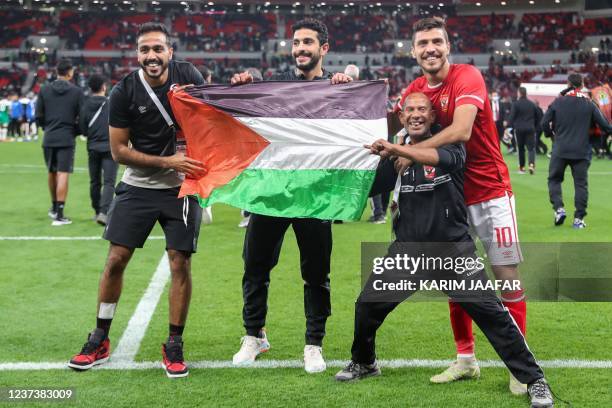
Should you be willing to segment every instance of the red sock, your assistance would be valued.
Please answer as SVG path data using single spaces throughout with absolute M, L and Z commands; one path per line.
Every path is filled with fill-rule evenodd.
M 522 334 L 526 337 L 526 317 L 527 311 L 525 298 L 524 291 L 522 289 L 515 291 L 503 292 L 501 296 L 502 301 L 503 305 L 507 308 L 514 319 L 520 330 Z
M 466 311 L 462 308 L 460 304 L 450 301 L 449 300 L 450 318 L 458 355 L 474 355 L 474 339 L 472 329 L 472 320 Z

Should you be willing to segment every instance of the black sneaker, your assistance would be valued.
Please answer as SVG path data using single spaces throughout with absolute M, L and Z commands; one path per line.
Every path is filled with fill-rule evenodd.
M 57 226 L 68 225 L 72 223 L 72 220 L 66 217 L 61 217 L 57 216 L 53 221 L 51 225 L 53 226 Z
M 48 217 L 52 219 L 53 220 L 57 218 L 57 213 L 52 206 L 48 211 Z
M 183 344 L 181 336 L 175 335 L 177 336 L 170 336 L 165 344 L 162 345 L 162 352 L 164 369 L 169 378 L 179 378 L 188 376 L 189 372 L 188 368 L 184 361 L 183 354 Z
M 357 380 L 373 376 L 377 376 L 381 375 L 381 371 L 378 367 L 376 362 L 369 364 L 361 364 L 351 361 L 344 369 L 340 371 L 334 376 L 337 381 L 350 381 Z
M 530 397 L 531 401 L 531 408 L 550 408 L 554 407 L 554 401 L 548 384 L 544 378 L 541 378 L 532 383 L 528 385 L 528 393 Z

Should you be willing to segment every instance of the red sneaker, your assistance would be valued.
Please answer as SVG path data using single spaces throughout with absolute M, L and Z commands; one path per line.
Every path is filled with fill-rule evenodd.
M 110 341 L 108 338 L 104 338 L 104 332 L 100 329 L 96 329 L 88 336 L 88 340 L 84 345 L 80 353 L 73 357 L 68 364 L 68 367 L 78 371 L 84 371 L 89 369 L 96 365 L 100 365 L 108 361 L 110 353 Z
M 177 336 L 170 336 L 165 344 L 162 344 L 162 352 L 164 369 L 169 378 L 179 378 L 188 376 L 189 372 L 187 365 L 184 363 L 183 354 L 183 344 L 181 336 L 175 335 Z

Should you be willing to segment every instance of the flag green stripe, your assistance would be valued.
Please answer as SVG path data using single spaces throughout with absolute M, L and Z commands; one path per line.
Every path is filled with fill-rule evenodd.
M 375 174 L 372 170 L 337 169 L 289 170 L 261 169 L 247 169 L 227 184 L 214 190 L 208 199 L 197 197 L 202 207 L 221 202 L 258 214 L 285 217 L 317 218 L 327 220 L 358 220 L 363 212 Z

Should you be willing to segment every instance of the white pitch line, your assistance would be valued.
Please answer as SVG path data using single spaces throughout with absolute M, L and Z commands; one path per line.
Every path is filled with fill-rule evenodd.
M 262 359 L 249 366 L 234 366 L 230 360 L 207 360 L 191 362 L 187 361 L 188 367 L 198 369 L 250 369 L 303 368 L 303 360 L 268 360 Z M 539 361 L 540 367 L 549 369 L 560 368 L 587 369 L 612 369 L 612 360 L 586 360 L 569 359 L 565 360 L 551 360 Z M 453 360 L 413 359 L 395 359 L 391 360 L 378 360 L 379 365 L 384 368 L 438 368 L 448 366 Z M 67 369 L 67 362 L 14 362 L 12 363 L 0 363 L 0 371 L 33 370 L 48 370 Z M 122 361 L 117 361 L 114 353 L 109 363 L 101 366 L 95 367 L 94 370 L 144 370 L 161 368 L 161 361 L 136 362 Z M 479 365 L 484 368 L 502 368 L 506 366 L 499 360 L 480 360 Z M 327 366 L 331 368 L 340 368 L 345 366 L 349 361 L 343 360 L 327 360 Z
M 170 272 L 169 259 L 165 251 L 144 294 L 140 300 L 115 350 L 112 354 L 112 359 L 115 363 L 109 363 L 110 367 L 114 364 L 121 363 L 133 364 L 134 359 L 139 349 L 141 342 L 144 337 L 147 328 L 154 313 L 164 288 L 170 277 Z
M 0 241 L 4 240 L 9 241 L 27 241 L 31 240 L 36 241 L 36 240 L 47 241 L 80 241 L 95 240 L 99 240 L 104 239 L 100 236 L 0 236 Z M 166 238 L 163 236 L 150 236 L 146 239 L 151 240 L 161 240 Z

